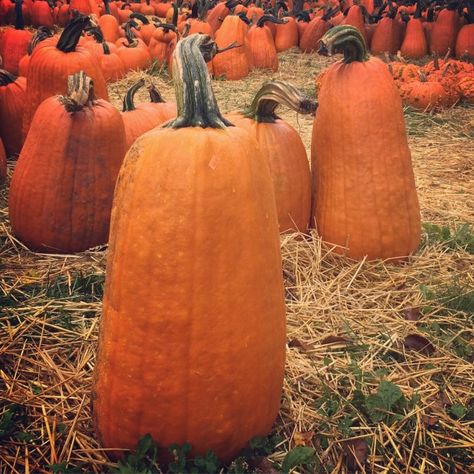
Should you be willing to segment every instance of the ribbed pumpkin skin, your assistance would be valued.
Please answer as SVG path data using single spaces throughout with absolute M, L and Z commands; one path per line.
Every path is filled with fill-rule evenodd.
M 420 238 L 420 213 L 404 122 L 400 96 L 385 64 L 374 57 L 365 62 L 355 62 L 348 64 L 339 61 L 328 69 L 318 98 L 319 105 L 314 124 L 311 149 L 313 177 L 313 216 L 319 233 L 325 241 L 349 248 L 338 250 L 353 258 L 360 259 L 367 255 L 369 259 L 401 257 L 407 256 L 417 248 Z M 378 129 L 377 137 L 368 137 L 366 130 Z
M 317 17 L 310 21 L 305 28 L 303 33 L 300 37 L 299 44 L 300 49 L 304 52 L 315 52 L 318 48 L 318 43 L 321 38 L 324 34 L 329 28 L 329 23 L 321 18 Z
M 412 18 L 408 22 L 404 39 L 400 50 L 403 57 L 414 59 L 418 59 L 424 56 L 428 53 L 428 45 L 422 21 L 418 18 Z
M 252 26 L 249 30 L 245 39 L 245 43 L 248 54 L 247 54 L 249 65 L 251 69 L 268 69 L 274 72 L 278 71 L 279 62 L 272 34 L 267 26 L 260 27 L 256 26 Z
M 41 102 L 48 98 L 57 94 L 65 94 L 67 89 L 67 76 L 83 70 L 93 80 L 96 97 L 108 100 L 106 83 L 98 60 L 85 48 L 78 46 L 74 52 L 64 53 L 56 48 L 56 39 L 51 38 L 41 43 L 40 47 L 35 48 L 31 57 L 28 71 L 26 108 L 23 123 L 23 136 L 26 137 L 34 114 Z
M 20 152 L 23 143 L 22 132 L 22 123 L 25 106 L 26 86 L 26 79 L 23 77 L 17 77 L 15 81 L 1 86 L 1 78 L 0 81 L 0 136 L 3 141 L 6 151 L 9 156 Z
M 383 17 L 377 24 L 374 30 L 370 43 L 371 47 L 370 48 L 372 54 L 377 55 L 387 52 L 392 54 L 396 53 L 400 46 L 401 28 L 397 21 L 388 17 Z
M 277 221 L 271 181 L 267 165 L 254 140 L 243 129 L 231 127 L 224 130 L 187 128 L 177 130 L 156 129 L 139 138 L 127 155 L 118 181 L 113 210 L 103 314 L 94 395 L 95 424 L 102 444 L 109 447 L 134 447 L 140 437 L 149 432 L 161 447 L 188 441 L 196 454 L 211 449 L 222 459 L 229 460 L 255 435 L 268 433 L 278 412 L 284 371 L 285 317 Z
M 6 179 L 7 175 L 7 163 L 5 150 L 2 141 L 0 137 L 0 185 L 4 183 Z
M 215 36 L 216 42 L 219 48 L 224 48 L 230 45 L 233 41 L 242 46 L 238 48 L 223 52 L 214 57 L 212 63 L 215 77 L 223 76 L 228 80 L 239 80 L 248 75 L 250 68 L 246 44 L 246 38 L 248 27 L 238 16 L 228 15 L 224 20 L 221 26 Z
M 457 36 L 455 49 L 457 59 L 467 55 L 468 58 L 474 59 L 474 23 L 463 25 Z
M 305 148 L 297 131 L 290 125 L 283 120 L 277 119 L 275 123 L 260 123 L 236 113 L 229 115 L 228 119 L 236 125 L 248 131 L 256 138 L 262 152 L 268 160 L 273 181 L 280 232 L 295 230 L 307 232 L 311 210 L 311 176 Z
M 32 250 L 55 253 L 69 253 L 81 251 L 107 242 L 114 186 L 125 152 L 124 126 L 119 112 L 108 102 L 99 99 L 95 106 L 70 114 L 54 96 L 42 103 L 35 115 L 29 133 L 19 157 L 11 184 L 9 202 L 10 218 L 14 234 Z
M 287 22 L 283 24 L 276 25 L 275 45 L 277 52 L 282 52 L 294 47 L 298 47 L 299 37 L 298 28 L 297 23 L 295 19 L 291 17 L 286 17 Z
M 448 49 L 450 49 L 452 54 L 454 53 L 456 42 L 456 38 L 459 26 L 458 17 L 456 10 L 450 10 L 446 8 L 440 11 L 436 20 L 433 25 L 430 37 L 430 52 L 443 56 L 447 53 Z
M 176 108 L 174 103 L 166 104 L 141 103 L 137 105 L 135 110 L 122 112 L 122 118 L 125 126 L 126 142 L 126 150 L 130 149 L 135 140 L 140 136 L 152 129 L 160 125 L 166 121 L 176 116 Z

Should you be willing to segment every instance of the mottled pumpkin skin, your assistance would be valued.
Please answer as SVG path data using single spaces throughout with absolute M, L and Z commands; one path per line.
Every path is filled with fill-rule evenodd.
M 81 251 L 107 242 L 114 187 L 125 152 L 125 134 L 123 122 L 117 109 L 104 100 L 98 100 L 96 104 L 73 113 L 67 112 L 57 97 L 51 97 L 42 103 L 34 116 L 30 131 L 20 154 L 11 183 L 9 201 L 10 220 L 14 234 L 32 250 L 53 253 L 71 253 Z
M 305 148 L 297 131 L 290 125 L 279 118 L 273 123 L 261 123 L 237 113 L 229 115 L 229 120 L 237 126 L 241 127 L 250 132 L 256 139 L 269 164 L 273 182 L 280 232 L 295 231 L 307 232 L 311 210 L 311 176 Z
M 271 180 L 267 164 L 256 143 L 247 132 L 237 127 L 218 129 L 186 128 L 178 129 L 154 129 L 138 139 L 127 154 L 116 189 L 112 219 L 105 292 L 93 397 L 96 430 L 103 447 L 133 448 L 141 436 L 149 432 L 161 447 L 190 442 L 196 455 L 211 449 L 222 459 L 230 461 L 253 436 L 268 434 L 279 409 L 285 357 L 285 312 L 277 220 Z
M 312 145 L 313 195 L 313 219 L 319 233 L 325 241 L 347 248 L 338 250 L 353 258 L 360 259 L 366 256 L 370 259 L 404 257 L 416 250 L 420 239 L 420 211 L 416 192 L 410 152 L 407 141 L 401 102 L 398 91 L 385 64 L 374 57 L 365 62 L 355 62 L 348 64 L 339 61 L 328 69 L 318 97 L 319 105 L 313 128 Z M 377 130 L 377 135 L 368 135 L 366 130 Z

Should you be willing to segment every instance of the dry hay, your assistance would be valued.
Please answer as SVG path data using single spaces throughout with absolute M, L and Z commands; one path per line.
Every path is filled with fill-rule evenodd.
M 281 437 L 269 458 L 280 463 L 290 448 L 304 444 L 316 448 L 314 465 L 296 472 L 351 472 L 359 467 L 350 450 L 355 448 L 362 463 L 366 456 L 365 472 L 408 473 L 469 472 L 474 463 L 473 398 L 473 250 L 465 251 L 457 239 L 440 238 L 435 231 L 416 255 L 400 267 L 381 262 L 351 262 L 336 254 L 316 237 L 283 236 L 282 245 L 288 320 L 287 368 L 281 411 L 274 429 Z M 2 190 L 0 212 L 1 303 L 0 334 L 0 473 L 47 473 L 51 464 L 80 468 L 80 472 L 107 472 L 112 464 L 96 442 L 91 429 L 89 397 L 101 303 L 105 261 L 104 248 L 74 256 L 33 255 L 12 237 L 7 219 L 6 192 Z M 474 148 L 474 108 L 458 107 L 434 116 L 407 111 L 406 116 L 424 222 L 452 226 L 474 220 L 472 191 Z M 275 77 L 289 80 L 312 94 L 314 76 L 329 60 L 291 52 L 282 55 L 278 74 L 254 73 L 241 82 L 213 82 L 223 112 L 244 108 L 264 80 Z M 111 87 L 111 98 L 118 107 L 125 90 L 141 75 L 154 82 L 168 99 L 173 97 L 171 83 L 163 76 L 134 73 Z M 295 125 L 309 149 L 312 120 L 282 110 L 282 116 Z M 392 402 L 384 412 L 373 408 L 378 390 L 389 389 Z M 136 101 L 145 100 L 146 91 L 140 91 Z M 367 140 L 377 131 L 369 131 Z

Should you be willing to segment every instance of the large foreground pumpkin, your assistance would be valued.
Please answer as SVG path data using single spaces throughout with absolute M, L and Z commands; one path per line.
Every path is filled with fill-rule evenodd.
M 127 154 L 116 189 L 110 237 L 106 284 L 93 398 L 96 431 L 103 447 L 132 449 L 143 434 L 150 433 L 161 447 L 190 442 L 196 455 L 211 449 L 224 461 L 233 458 L 253 436 L 268 434 L 279 409 L 285 358 L 285 316 L 277 218 L 269 168 L 254 139 L 245 130 L 233 126 L 221 116 L 216 104 L 203 55 L 209 61 L 216 52 L 216 46 L 209 36 L 196 34 L 177 43 L 173 65 L 179 116 L 164 127 L 154 129 L 138 139 Z
M 344 58 L 331 66 L 327 71 L 318 97 L 319 105 L 314 124 L 312 142 L 313 198 L 313 216 L 317 229 L 323 240 L 346 248 L 345 252 L 350 257 L 360 259 L 366 256 L 370 259 L 404 257 L 413 252 L 417 248 L 420 237 L 420 214 L 411 161 L 410 151 L 408 147 L 401 102 L 397 88 L 385 64 L 379 60 L 368 56 L 363 38 L 358 30 L 349 26 L 338 26 L 326 33 L 322 40 L 322 47 L 328 54 L 343 52 Z M 377 130 L 376 134 L 368 134 L 367 130 Z
M 88 77 L 82 72 L 69 77 L 68 93 L 63 96 L 55 96 L 45 100 L 36 111 L 29 133 L 20 154 L 12 179 L 9 198 L 10 219 L 14 234 L 32 250 L 53 253 L 71 253 L 81 251 L 107 242 L 114 187 L 125 152 L 125 133 L 122 119 L 117 109 L 103 99 L 96 100 Z

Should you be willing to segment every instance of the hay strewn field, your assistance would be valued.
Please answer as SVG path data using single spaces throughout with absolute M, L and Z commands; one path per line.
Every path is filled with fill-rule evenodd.
M 474 224 L 474 108 L 460 106 L 433 116 L 405 111 L 424 224 L 428 224 L 420 250 L 405 264 L 397 266 L 381 262 L 349 262 L 315 237 L 285 236 L 282 241 L 288 324 L 287 370 L 280 414 L 273 431 L 277 435 L 253 451 L 280 464 L 290 449 L 302 444 L 316 449 L 309 463 L 294 472 L 343 473 L 356 471 L 378 473 L 466 473 L 474 470 L 474 350 L 473 346 L 474 280 L 474 231 L 464 224 Z M 0 473 L 108 472 L 114 465 L 96 443 L 91 427 L 89 398 L 103 287 L 106 252 L 104 248 L 71 257 L 32 254 L 10 234 L 7 205 L 7 188 L 0 191 Z M 290 81 L 312 96 L 315 75 L 332 60 L 290 51 L 280 56 L 281 64 L 278 74 L 254 73 L 240 82 L 213 82 L 223 112 L 241 109 L 247 104 L 264 80 L 275 77 Z M 125 90 L 141 75 L 154 82 L 167 99 L 173 99 L 173 89 L 165 74 L 133 73 L 111 87 L 111 97 L 119 107 Z M 281 111 L 281 116 L 296 126 L 309 150 L 312 119 Z M 377 130 L 367 130 L 367 140 L 375 139 Z M 266 461 L 259 466 L 271 472 Z M 136 99 L 145 99 L 144 91 Z

